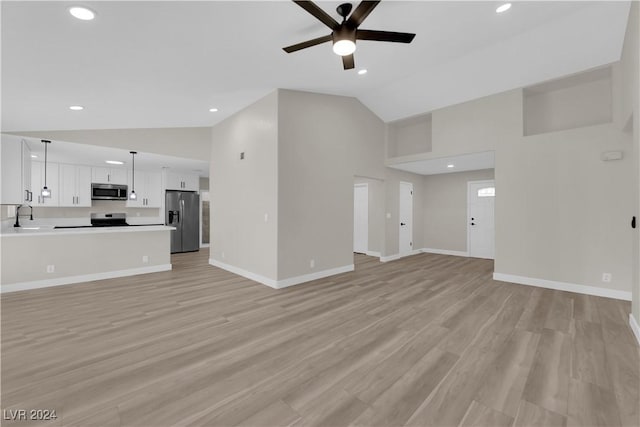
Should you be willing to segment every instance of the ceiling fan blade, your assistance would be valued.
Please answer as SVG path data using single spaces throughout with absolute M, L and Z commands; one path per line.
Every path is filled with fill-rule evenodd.
M 366 30 L 356 30 L 356 39 L 363 40 L 369 40 L 390 42 L 407 43 L 411 43 L 415 36 L 416 35 L 411 33 L 391 32 L 386 31 Z
M 339 27 L 339 24 L 329 15 L 314 3 L 310 1 L 306 1 L 294 0 L 294 4 L 295 3 L 304 9 L 323 23 L 328 27 L 333 30 Z
M 290 53 L 304 49 L 310 47 L 332 40 L 332 35 L 328 35 L 326 36 L 320 37 L 303 42 L 296 44 L 283 48 L 284 52 Z
M 371 12 L 380 2 L 380 0 L 375 1 L 362 1 L 357 7 L 348 19 L 347 23 L 355 28 L 357 28 Z
M 355 66 L 354 62 L 354 58 L 353 54 L 350 55 L 342 56 L 344 70 L 353 69 Z

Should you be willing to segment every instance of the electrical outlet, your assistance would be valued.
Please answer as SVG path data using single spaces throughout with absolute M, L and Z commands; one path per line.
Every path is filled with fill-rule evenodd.
M 46 270 L 47 273 L 54 273 L 55 271 L 55 265 L 47 265 Z
M 612 278 L 612 274 L 610 273 L 603 273 L 602 276 L 602 282 L 611 282 Z
M 314 268 L 315 266 L 315 261 L 316 260 L 312 259 L 310 261 L 310 268 Z
M 149 262 L 149 257 L 147 255 L 143 255 L 145 256 L 142 256 L 142 262 L 146 264 L 147 263 Z
M 225 259 L 225 252 L 222 252 L 221 255 L 222 259 Z
M 264 221 L 265 223 L 268 222 L 268 213 L 265 213 L 264 216 Z
M 391 218 L 391 213 L 386 213 L 386 218 L 389 219 Z

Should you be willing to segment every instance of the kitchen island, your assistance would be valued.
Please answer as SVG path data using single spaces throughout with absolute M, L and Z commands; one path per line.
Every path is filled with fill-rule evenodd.
M 69 228 L 37 227 L 4 228 L 0 236 L 1 255 L 0 292 L 9 292 L 141 274 L 171 270 L 170 255 L 170 231 L 175 228 L 162 225 L 142 226 Z

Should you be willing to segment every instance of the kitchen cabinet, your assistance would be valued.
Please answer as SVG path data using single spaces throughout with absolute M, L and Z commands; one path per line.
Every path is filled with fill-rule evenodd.
M 34 161 L 31 164 L 31 189 L 33 196 L 32 206 L 45 207 L 55 207 L 59 205 L 59 166 L 57 163 L 47 162 L 46 173 L 46 185 L 51 192 L 51 196 L 46 198 L 41 195 L 41 191 L 45 184 L 45 167 L 44 162 Z
M 59 206 L 70 207 L 91 207 L 91 192 L 92 172 L 91 167 L 78 165 L 64 164 L 59 164 Z
M 33 201 L 33 194 L 31 191 L 31 151 L 28 142 L 20 137 L 9 135 L 1 135 L 0 154 L 1 168 L 0 166 L 1 195 L 0 204 L 10 204 L 14 205 L 29 204 Z
M 195 174 L 189 174 L 177 172 L 172 172 L 166 171 L 166 190 L 171 190 L 199 191 L 199 175 Z
M 158 172 L 135 171 L 135 184 L 136 200 L 127 200 L 126 207 L 149 208 L 161 208 L 161 203 L 162 189 L 161 174 Z M 131 191 L 132 186 L 131 173 L 129 173 L 128 186 Z
M 127 185 L 127 170 L 119 168 L 92 167 L 91 170 L 91 182 L 96 183 L 103 183 L 118 184 Z

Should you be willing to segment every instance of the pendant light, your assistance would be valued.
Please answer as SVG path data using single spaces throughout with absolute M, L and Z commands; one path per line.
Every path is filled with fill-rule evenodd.
M 129 199 L 132 200 L 136 200 L 137 196 L 135 192 L 135 155 L 138 153 L 135 151 L 129 151 L 132 156 L 132 184 L 131 191 L 129 195 Z
M 44 185 L 41 191 L 41 196 L 45 198 L 50 198 L 51 196 L 51 191 L 47 186 L 47 146 L 52 142 L 48 140 L 42 140 L 40 141 L 44 144 L 45 152 L 44 173 Z

